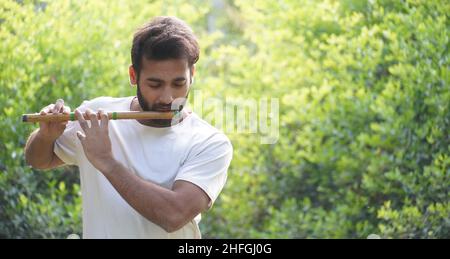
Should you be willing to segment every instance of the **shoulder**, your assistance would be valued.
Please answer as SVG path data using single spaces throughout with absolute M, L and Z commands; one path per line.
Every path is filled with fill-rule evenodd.
M 202 119 L 197 115 L 197 114 L 193 113 L 189 116 L 192 116 L 190 123 L 191 128 L 193 136 L 193 141 L 198 150 L 209 150 L 214 149 L 219 150 L 222 152 L 232 152 L 233 148 L 231 142 L 227 136 L 221 131 Z

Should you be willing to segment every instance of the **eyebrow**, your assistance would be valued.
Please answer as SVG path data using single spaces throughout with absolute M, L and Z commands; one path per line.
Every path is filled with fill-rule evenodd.
M 164 80 L 157 78 L 150 77 L 145 80 L 149 81 L 156 82 L 160 83 L 165 81 Z M 187 79 L 184 77 L 178 77 L 173 80 L 174 81 L 184 81 Z

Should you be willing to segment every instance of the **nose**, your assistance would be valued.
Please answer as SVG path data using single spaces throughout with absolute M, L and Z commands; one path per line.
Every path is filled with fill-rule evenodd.
M 165 87 L 165 88 L 162 93 L 160 97 L 160 98 L 159 102 L 163 104 L 171 104 L 173 101 L 172 91 L 171 91 L 170 87 Z

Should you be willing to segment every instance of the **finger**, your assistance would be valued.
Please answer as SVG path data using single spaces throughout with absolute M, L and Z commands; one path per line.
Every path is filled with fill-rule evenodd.
M 54 104 L 51 104 L 47 106 L 42 109 L 41 112 L 43 111 L 46 113 L 44 114 L 51 113 L 52 113 L 52 110 L 54 106 Z
M 84 142 L 86 138 L 85 134 L 84 134 L 80 131 L 75 132 L 77 133 L 77 136 L 82 143 Z
M 83 130 L 85 133 L 88 129 L 89 131 L 89 127 L 85 119 L 84 118 L 82 113 L 77 109 L 75 111 L 75 115 L 80 125 L 80 126 Z
M 99 127 L 99 123 L 97 118 L 97 114 L 92 111 L 91 109 L 87 109 L 86 112 L 87 116 L 90 118 L 91 124 L 91 128 L 97 128 Z
M 63 106 L 63 113 L 65 114 L 69 114 L 71 111 L 70 107 L 68 106 Z
M 58 99 L 55 104 L 52 111 L 53 113 L 57 113 L 61 112 L 62 109 L 64 105 L 64 101 L 62 99 Z
M 98 114 L 99 112 L 99 116 L 101 120 L 101 127 L 107 130 L 108 130 L 108 127 L 109 121 L 107 113 L 102 109 L 99 109 Z
M 71 110 L 70 111 L 70 107 L 66 106 L 63 106 L 63 110 L 62 113 L 65 114 L 70 114 Z M 60 123 L 63 125 L 67 125 L 69 121 L 64 121 Z

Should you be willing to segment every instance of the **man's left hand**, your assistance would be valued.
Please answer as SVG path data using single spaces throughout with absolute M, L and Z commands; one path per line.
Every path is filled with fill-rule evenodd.
M 86 109 L 86 113 L 91 122 L 91 126 L 89 128 L 88 122 L 84 118 L 82 114 L 79 110 L 75 110 L 75 114 L 84 133 L 78 130 L 77 135 L 80 140 L 84 150 L 85 155 L 92 165 L 103 173 L 108 172 L 112 169 L 115 160 L 112 153 L 111 142 L 109 136 L 108 124 L 109 120 L 107 114 L 102 110 L 100 110 L 96 113 L 90 109 Z M 97 118 L 100 117 L 100 120 Z

